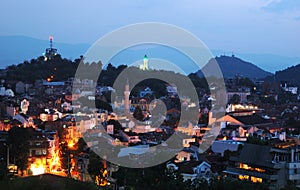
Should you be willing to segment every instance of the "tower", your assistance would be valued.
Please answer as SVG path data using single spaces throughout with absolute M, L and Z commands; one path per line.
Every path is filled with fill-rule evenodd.
M 145 55 L 143 61 L 143 70 L 148 70 L 148 58 L 146 54 Z
M 44 54 L 45 58 L 45 62 L 46 61 L 57 55 L 57 49 L 53 48 L 53 36 L 51 36 L 53 35 L 49 36 L 49 40 L 50 46 L 49 48 L 46 48 L 46 52 Z
M 124 94 L 125 98 L 124 100 L 125 112 L 127 115 L 129 112 L 129 94 L 130 96 L 129 83 L 127 79 L 125 86 Z

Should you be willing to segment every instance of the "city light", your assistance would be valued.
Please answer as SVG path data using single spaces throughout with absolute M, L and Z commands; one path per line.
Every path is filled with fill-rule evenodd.
M 32 175 L 40 175 L 45 173 L 46 167 L 42 162 L 42 160 L 41 159 L 37 159 L 34 163 L 31 164 L 30 169 L 32 171 Z
M 74 148 L 74 144 L 73 140 L 70 140 L 68 143 L 68 147 L 70 148 Z
M 59 155 L 59 151 L 57 150 L 50 156 L 52 156 L 50 162 L 50 173 L 57 172 L 59 168 L 60 169 L 61 168 L 61 164 Z

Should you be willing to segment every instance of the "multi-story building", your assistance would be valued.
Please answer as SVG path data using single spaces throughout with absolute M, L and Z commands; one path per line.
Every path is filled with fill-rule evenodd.
M 58 143 L 57 132 L 55 131 L 46 131 L 48 132 L 36 130 L 29 128 L 29 137 L 28 141 L 29 147 L 29 158 L 28 156 L 29 168 L 30 170 L 27 171 L 29 175 L 31 174 L 35 175 L 42 174 L 46 172 L 50 172 L 57 166 L 53 165 L 54 164 L 53 157 L 58 149 Z
M 300 148 L 295 143 L 285 142 L 286 143 L 281 143 L 274 146 L 267 146 L 251 144 L 245 144 L 239 155 L 234 157 L 230 157 L 230 164 L 224 172 L 225 174 L 236 177 L 241 180 L 247 180 L 251 181 L 255 183 L 261 183 L 263 182 L 269 184 L 270 189 L 279 189 L 283 187 L 290 181 L 294 182 L 296 185 L 300 185 Z

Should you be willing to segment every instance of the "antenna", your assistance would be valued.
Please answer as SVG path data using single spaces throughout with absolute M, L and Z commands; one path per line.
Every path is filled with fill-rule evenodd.
M 50 45 L 51 50 L 53 46 L 53 36 L 51 34 L 49 37 Z

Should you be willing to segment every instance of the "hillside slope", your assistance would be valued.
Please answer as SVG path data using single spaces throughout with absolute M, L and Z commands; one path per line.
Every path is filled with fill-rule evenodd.
M 249 62 L 243 61 L 243 60 L 233 56 L 219 56 L 221 57 L 216 57 L 215 60 L 210 60 L 208 64 L 204 66 L 202 70 L 212 72 L 216 69 L 213 66 L 213 62 L 216 61 L 220 68 L 225 78 L 232 78 L 236 76 L 237 75 L 239 75 L 243 77 L 247 77 L 252 79 L 257 78 L 255 79 L 265 78 L 273 75 L 272 73 L 265 71 L 264 70 Z M 199 71 L 198 70 L 197 75 L 201 77 L 203 76 L 203 72 Z

